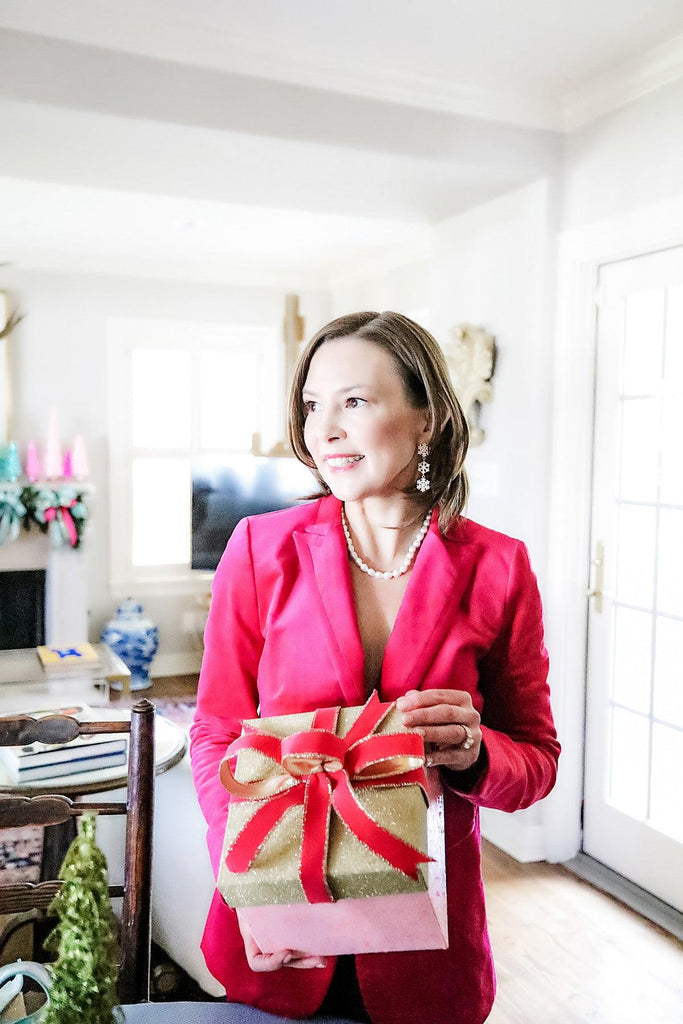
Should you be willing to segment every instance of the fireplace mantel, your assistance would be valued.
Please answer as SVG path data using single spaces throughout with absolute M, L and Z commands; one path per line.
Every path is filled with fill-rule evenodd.
M 87 603 L 87 566 L 85 546 L 75 550 L 68 547 L 54 548 L 48 536 L 36 531 L 26 532 L 22 530 L 17 540 L 0 545 L 0 572 L 42 569 L 46 570 L 45 643 L 57 646 L 65 646 L 88 640 Z

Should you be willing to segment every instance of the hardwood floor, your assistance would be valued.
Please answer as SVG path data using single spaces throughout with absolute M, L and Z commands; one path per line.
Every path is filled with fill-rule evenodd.
M 152 678 L 152 686 L 143 694 L 153 701 L 155 697 L 179 698 L 196 696 L 198 680 L 196 673 L 190 675 L 170 676 L 158 678 Z
M 683 944 L 621 903 L 559 866 L 543 863 L 521 864 L 485 841 L 483 848 L 483 868 L 490 930 L 498 978 L 498 996 L 488 1024 L 683 1024 Z M 196 693 L 196 675 L 157 679 L 145 696 L 180 698 Z M 456 1015 L 452 1021 L 438 1024 L 458 1024 Z
M 167 698 L 180 700 L 184 698 L 196 696 L 198 678 L 197 674 L 151 678 L 152 685 L 144 690 L 134 691 L 133 700 L 144 697 L 154 702 L 155 698 Z M 112 692 L 110 700 L 113 706 L 122 700 L 120 692 Z
M 664 1024 L 678 1024 L 683 1021 L 683 945 L 670 935 L 558 865 L 521 864 L 488 843 L 484 844 L 483 868 L 490 930 L 498 978 L 498 997 L 487 1024 Z

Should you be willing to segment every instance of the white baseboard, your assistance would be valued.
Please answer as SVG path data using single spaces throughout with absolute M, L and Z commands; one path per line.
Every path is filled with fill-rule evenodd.
M 542 825 L 528 823 L 510 814 L 482 807 L 480 814 L 482 836 L 521 863 L 529 863 L 545 860 L 544 831 Z
M 155 657 L 151 670 L 151 678 L 180 675 L 196 674 L 200 670 L 202 654 L 196 650 L 171 654 L 162 654 Z
M 594 859 L 580 852 L 572 861 L 565 862 L 563 866 L 576 875 L 602 891 L 607 893 L 675 936 L 679 941 L 683 941 L 683 914 L 674 908 Z

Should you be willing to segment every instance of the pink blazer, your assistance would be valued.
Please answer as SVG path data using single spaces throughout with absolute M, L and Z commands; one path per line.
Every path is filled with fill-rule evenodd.
M 355 963 L 364 1000 L 374 1024 L 481 1024 L 489 1014 L 495 989 L 480 870 L 479 805 L 515 811 L 547 795 L 554 783 L 559 750 L 550 707 L 540 597 L 524 544 L 463 519 L 443 539 L 435 515 L 417 558 L 384 657 L 379 694 L 387 702 L 414 688 L 456 688 L 469 690 L 482 718 L 486 766 L 475 778 L 444 771 L 450 945 L 448 950 L 359 955 Z M 230 540 L 215 576 L 192 740 L 192 763 L 199 801 L 208 824 L 208 847 L 217 873 L 229 799 L 218 778 L 218 766 L 229 743 L 240 734 L 242 719 L 314 710 L 319 707 L 365 703 L 363 654 L 354 607 L 351 578 L 338 501 L 332 496 L 297 508 L 242 520 Z M 248 966 L 234 912 L 215 894 L 201 945 L 209 968 L 225 987 L 229 999 L 291 1017 L 307 1017 L 316 1012 L 330 983 L 333 968 L 255 973 Z

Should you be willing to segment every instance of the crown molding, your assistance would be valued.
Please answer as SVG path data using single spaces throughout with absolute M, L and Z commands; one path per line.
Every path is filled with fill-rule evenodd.
M 608 74 L 600 75 L 582 83 L 580 87 L 566 94 L 563 105 L 563 115 L 561 129 L 566 132 L 574 130 L 680 78 L 683 74 L 683 33 L 649 51 L 636 60 L 623 64 Z
M 340 62 L 336 69 L 332 60 L 319 67 L 312 65 L 296 69 L 297 81 L 310 87 L 472 118 L 506 123 L 528 128 L 557 131 L 561 123 L 561 109 L 547 97 L 498 92 L 455 82 L 450 80 L 377 66 L 366 65 L 354 68 L 353 73 Z
M 68 4 L 55 5 L 51 0 L 35 0 L 30 8 L 18 3 L 0 12 L 0 26 L 19 32 L 161 60 L 326 91 L 531 128 L 567 132 L 619 108 L 683 75 L 683 35 L 677 36 L 637 58 L 580 83 L 575 89 L 516 93 L 473 86 L 447 78 L 417 74 L 404 68 L 365 64 L 315 48 L 302 55 L 300 48 L 290 49 L 267 28 L 258 32 L 216 32 L 196 23 L 176 19 L 161 21 L 139 11 L 134 21 L 122 19 L 119 12 L 92 5 L 91 0 L 69 0 Z
M 162 60 L 240 75 L 474 118 L 515 124 L 536 129 L 559 130 L 561 111 L 554 97 L 502 92 L 456 82 L 451 79 L 414 73 L 405 69 L 355 62 L 344 57 L 318 50 L 309 50 L 303 58 L 300 50 L 288 50 L 279 38 L 265 29 L 257 34 L 235 31 L 229 33 L 210 31 L 192 22 L 167 21 L 160 23 L 138 12 L 134 24 L 98 8 L 94 10 L 81 0 L 72 0 L 67 10 L 41 6 L 37 22 L 29 11 L 16 8 L 7 14 L 0 11 L 0 26 L 15 31 L 55 40 L 123 52 L 140 57 Z
M 332 55 L 308 54 L 305 61 L 290 59 L 273 40 L 259 39 L 259 54 L 249 50 L 249 41 L 245 40 L 234 60 L 230 60 L 232 71 L 310 88 L 479 119 L 509 123 L 534 129 L 558 130 L 561 122 L 560 106 L 547 97 L 538 96 L 532 99 L 528 96 L 509 92 L 503 93 L 434 76 L 426 76 L 406 70 L 371 64 L 350 64 L 343 59 Z

